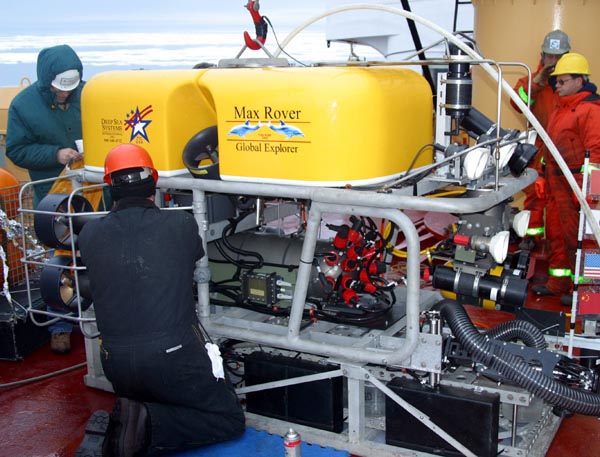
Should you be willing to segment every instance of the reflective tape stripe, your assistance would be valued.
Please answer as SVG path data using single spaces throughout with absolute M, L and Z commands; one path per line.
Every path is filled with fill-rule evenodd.
M 526 232 L 526 234 L 532 236 L 543 235 L 545 230 L 544 227 L 536 227 L 532 228 L 528 228 Z
M 549 275 L 555 277 L 565 277 L 573 275 L 570 269 L 556 268 L 550 268 L 549 271 Z
M 522 101 L 527 104 L 529 100 L 529 96 L 528 95 L 525 91 L 523 86 L 521 86 L 517 91 Z M 534 101 L 535 100 L 531 100 L 530 105 L 531 106 L 533 105 Z

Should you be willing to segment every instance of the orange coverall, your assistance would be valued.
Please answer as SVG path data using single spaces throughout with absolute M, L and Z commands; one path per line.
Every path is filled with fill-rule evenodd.
M 530 96 L 527 92 L 528 90 L 528 76 L 519 79 L 514 89 L 521 97 L 525 103 L 528 96 L 530 99 L 530 109 L 545 130 L 546 129 L 551 113 L 558 107 L 559 97 L 550 84 L 539 85 L 532 80 L 541 72 L 544 66 L 541 60 L 537 69 L 532 75 L 531 90 Z M 544 229 L 544 208 L 546 205 L 545 199 L 537 197 L 533 184 L 523 190 L 525 194 L 524 209 L 531 211 L 529 226 L 530 229 Z M 541 152 L 537 153 L 530 165 L 541 174 L 542 168 L 541 158 L 542 158 Z M 535 145 L 540 149 L 542 145 L 542 141 L 538 138 Z M 511 104 L 519 113 L 521 111 L 511 99 Z
M 600 97 L 596 93 L 596 86 L 588 82 L 579 92 L 559 98 L 560 105 L 551 115 L 546 130 L 580 186 L 583 178 L 581 171 L 584 161 L 586 149 L 590 151 L 590 163 L 600 163 Z M 580 208 L 571 188 L 558 165 L 544 145 L 542 152 L 546 166 L 545 170 L 547 202 L 546 223 L 546 236 L 550 242 L 551 252 L 549 260 L 550 273 L 554 270 L 569 269 L 575 274 L 575 256 L 578 240 L 579 212 Z M 555 296 L 570 293 L 572 286 L 571 276 L 556 277 L 551 274 L 546 286 Z

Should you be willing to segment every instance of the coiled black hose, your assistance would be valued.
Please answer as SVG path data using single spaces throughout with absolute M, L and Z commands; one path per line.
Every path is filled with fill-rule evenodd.
M 488 330 L 485 334 L 488 338 L 503 341 L 511 341 L 515 339 L 521 339 L 526 346 L 538 349 L 545 349 L 546 343 L 543 332 L 536 326 L 530 322 L 522 320 L 514 320 L 504 322 Z
M 471 355 L 475 361 L 481 363 L 494 370 L 521 387 L 533 393 L 551 404 L 574 413 L 592 416 L 600 416 L 600 396 L 592 393 L 573 389 L 553 379 L 534 369 L 521 359 L 501 347 L 492 344 L 489 337 L 480 334 L 471 321 L 463 307 L 457 302 L 449 299 L 439 302 L 436 306 L 458 340 Z

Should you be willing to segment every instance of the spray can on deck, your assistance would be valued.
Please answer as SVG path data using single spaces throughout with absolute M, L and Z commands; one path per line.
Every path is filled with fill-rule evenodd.
M 285 457 L 301 457 L 301 438 L 299 434 L 294 430 L 291 427 L 283 437 L 285 452 Z

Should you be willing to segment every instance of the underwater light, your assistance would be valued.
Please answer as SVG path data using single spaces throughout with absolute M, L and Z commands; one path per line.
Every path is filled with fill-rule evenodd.
M 516 234 L 520 237 L 522 237 L 526 235 L 529 224 L 531 213 L 529 210 L 523 210 L 515 215 L 512 222 L 512 226 Z
M 482 176 L 490 157 L 490 152 L 488 148 L 483 147 L 479 147 L 466 154 L 463 164 L 463 171 L 466 177 L 470 180 L 478 179 Z

